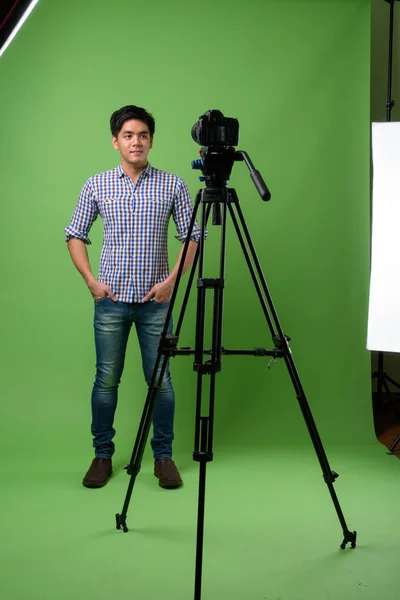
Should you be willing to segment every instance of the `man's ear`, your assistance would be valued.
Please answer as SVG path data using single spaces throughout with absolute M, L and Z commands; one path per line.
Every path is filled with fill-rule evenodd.
M 116 137 L 112 136 L 112 142 L 114 149 L 119 150 L 119 148 L 118 141 Z
M 154 136 L 150 138 L 150 150 L 152 148 L 153 144 L 153 142 Z

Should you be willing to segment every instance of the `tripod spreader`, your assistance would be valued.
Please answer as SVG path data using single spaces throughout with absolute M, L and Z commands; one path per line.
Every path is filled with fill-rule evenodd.
M 276 336 L 273 339 L 275 346 L 274 350 L 268 350 L 262 347 L 257 347 L 251 350 L 239 349 L 227 349 L 223 347 L 221 349 L 221 354 L 226 355 L 240 355 L 263 356 L 271 356 L 275 358 L 281 358 L 291 353 L 288 343 L 292 339 L 287 336 L 283 339 Z M 169 357 L 195 355 L 195 349 L 188 347 L 177 348 L 177 344 L 179 340 L 179 336 L 172 334 L 166 334 L 166 336 L 160 339 L 159 349 L 162 354 Z M 211 355 L 213 350 L 209 349 L 204 350 L 204 354 Z

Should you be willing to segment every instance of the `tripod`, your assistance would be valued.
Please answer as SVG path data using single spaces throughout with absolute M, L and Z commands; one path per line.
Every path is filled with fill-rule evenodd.
M 387 90 L 386 113 L 386 122 L 391 122 L 391 111 L 395 104 L 394 100 L 392 98 L 392 82 L 393 60 L 393 43 L 394 21 L 394 2 L 399 0 L 384 0 L 390 4 L 389 30 L 389 41 L 388 64 L 388 77 Z M 384 388 L 389 398 L 391 393 L 388 383 L 390 383 L 397 388 L 400 389 L 400 384 L 390 377 L 384 370 L 384 353 L 380 350 L 378 353 L 378 369 L 372 375 L 372 379 L 377 379 L 377 401 L 380 406 L 382 402 L 382 392 Z M 396 455 L 400 453 L 399 451 L 395 451 L 395 449 L 400 440 L 400 433 L 389 448 L 388 455 Z
M 234 148 L 210 148 L 201 149 L 202 161 L 195 161 L 194 168 L 201 168 L 205 174 L 206 188 L 197 192 L 192 217 L 179 268 L 177 279 L 161 339 L 158 353 L 128 471 L 131 477 L 122 512 L 116 515 L 117 529 L 128 531 L 126 523 L 127 511 L 136 478 L 139 472 L 146 442 L 158 394 L 169 357 L 180 355 L 194 355 L 194 369 L 197 373 L 197 392 L 193 459 L 199 463 L 199 483 L 194 600 L 200 600 L 201 592 L 206 478 L 206 464 L 213 460 L 213 441 L 216 374 L 221 370 L 221 355 L 243 355 L 268 356 L 276 360 L 282 357 L 287 368 L 304 418 L 343 532 L 342 550 L 350 542 L 353 549 L 356 545 L 356 532 L 349 531 L 333 486 L 338 474 L 331 470 L 294 363 L 289 345 L 290 339 L 283 333 L 239 203 L 239 199 L 235 190 L 226 186 L 234 161 L 245 161 L 255 186 L 264 200 L 270 200 L 270 194 L 259 173 L 254 167 L 246 152 L 240 151 L 235 152 Z M 257 348 L 250 350 L 230 350 L 222 347 L 222 335 L 227 218 L 228 213 L 232 221 L 273 340 L 274 349 Z M 201 235 L 195 259 L 193 263 L 175 334 L 166 334 L 176 296 L 193 227 L 201 206 Z M 177 349 L 177 342 L 198 263 L 196 328 L 195 349 L 187 348 Z M 213 225 L 220 226 L 220 249 L 219 276 L 215 278 L 204 277 L 204 257 L 206 228 L 211 209 L 213 213 Z M 206 296 L 209 291 L 213 294 L 211 349 L 205 349 L 204 345 Z M 202 411 L 203 376 L 210 376 L 208 411 Z

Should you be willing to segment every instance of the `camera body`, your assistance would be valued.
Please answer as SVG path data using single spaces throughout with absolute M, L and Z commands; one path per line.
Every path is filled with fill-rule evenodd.
M 239 137 L 239 123 L 237 119 L 225 117 L 221 111 L 217 110 L 210 110 L 199 117 L 199 120 L 192 126 L 191 134 L 194 141 L 200 145 L 205 146 L 237 146 Z

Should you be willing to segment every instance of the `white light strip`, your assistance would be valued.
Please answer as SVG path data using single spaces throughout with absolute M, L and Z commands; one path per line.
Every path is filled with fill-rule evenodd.
M 400 237 L 399 233 L 400 207 L 400 122 L 372 123 L 373 169 L 372 251 L 370 291 L 367 350 L 393 352 L 400 353 Z
M 5 42 L 3 46 L 0 50 L 0 58 L 6 49 L 14 38 L 21 27 L 28 17 L 39 0 L 32 0 L 32 1 L 21 17 L 17 24 Z

